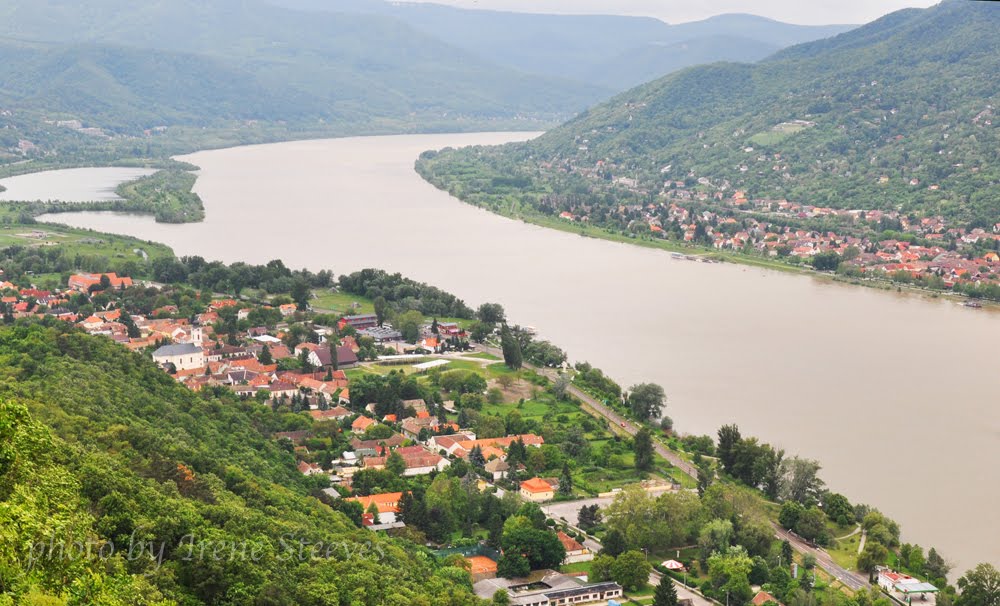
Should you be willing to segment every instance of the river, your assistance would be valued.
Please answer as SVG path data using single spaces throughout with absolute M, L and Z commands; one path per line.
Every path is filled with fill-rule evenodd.
M 114 189 L 121 183 L 154 173 L 154 169 L 119 167 L 65 169 L 26 174 L 0 180 L 0 184 L 7 189 L 0 193 L 0 201 L 44 201 L 57 200 L 65 202 L 83 202 L 115 200 L 119 198 Z
M 665 252 L 592 239 L 523 224 L 462 203 L 424 182 L 411 168 L 417 155 L 426 149 L 515 140 L 526 135 L 496 133 L 358 138 L 283 143 L 203 152 L 180 158 L 202 167 L 196 189 L 206 204 L 207 218 L 202 224 L 164 225 L 145 218 L 109 213 L 61 214 L 55 221 L 164 242 L 181 255 L 196 254 L 215 259 L 261 263 L 280 256 L 288 265 L 347 272 L 366 267 L 380 267 L 437 285 L 476 305 L 487 300 L 501 302 L 516 322 L 537 327 L 543 336 L 566 349 L 574 360 L 587 360 L 609 372 L 625 386 L 644 380 L 662 383 L 669 396 L 668 413 L 685 433 L 713 433 L 721 424 L 737 422 L 745 435 L 754 435 L 800 455 L 821 460 L 827 485 L 856 501 L 874 504 L 903 525 L 905 540 L 936 547 L 962 571 L 982 560 L 1000 564 L 999 484 L 995 462 L 1000 459 L 1000 381 L 994 348 L 1000 316 L 947 301 L 837 284 L 824 279 L 724 264 L 706 264 L 674 259 Z

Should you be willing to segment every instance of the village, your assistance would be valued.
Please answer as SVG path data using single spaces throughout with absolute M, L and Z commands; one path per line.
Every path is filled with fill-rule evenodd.
M 138 290 L 160 303 L 174 299 L 190 310 L 189 294 L 170 285 L 139 281 L 113 273 L 75 273 L 68 277 L 65 289 L 19 288 L 10 281 L 0 283 L 4 321 L 38 317 L 70 323 L 148 356 L 163 371 L 194 392 L 213 390 L 283 414 L 287 421 L 272 437 L 295 458 L 298 473 L 315 488 L 315 495 L 368 531 L 385 533 L 428 546 L 437 557 L 461 562 L 479 596 L 497 603 L 526 605 L 611 604 L 642 598 L 659 585 L 673 585 L 680 604 L 701 606 L 720 603 L 709 596 L 715 577 L 706 566 L 703 548 L 685 547 L 660 562 L 648 549 L 629 548 L 601 518 L 632 499 L 683 509 L 705 489 L 701 471 L 696 478 L 649 451 L 645 465 L 637 443 L 606 417 L 583 410 L 559 382 L 530 367 L 512 369 L 490 338 L 475 342 L 469 334 L 502 319 L 500 306 L 483 305 L 476 320 L 398 317 L 399 329 L 375 312 L 374 302 L 345 294 L 311 293 L 312 303 L 335 297 L 337 313 L 311 309 L 310 300 L 291 302 L 284 295 L 253 303 L 234 297 L 201 295 L 198 313 L 184 314 L 178 304 L 164 303 L 147 314 L 124 312 Z M 901 595 L 934 596 L 936 587 L 884 567 L 878 582 Z M 598 391 L 607 381 L 598 370 L 577 366 L 578 384 Z M 782 603 L 758 583 L 752 604 Z M 664 424 L 663 435 L 653 439 L 679 453 L 677 439 Z M 554 355 L 546 344 L 544 362 L 568 371 L 564 355 Z M 700 456 L 677 460 L 704 464 Z
M 345 314 L 331 327 L 305 321 L 314 315 L 290 302 L 258 309 L 232 298 L 214 298 L 193 318 L 182 317 L 176 305 L 163 305 L 148 316 L 124 313 L 116 297 L 133 288 L 170 289 L 166 285 L 134 281 L 125 275 L 80 273 L 71 275 L 64 290 L 19 289 L 11 282 L 0 283 L 4 315 L 9 319 L 47 317 L 76 324 L 90 334 L 107 337 L 134 351 L 147 353 L 162 370 L 192 390 L 223 389 L 252 402 L 307 415 L 312 422 L 304 429 L 276 432 L 273 439 L 286 443 L 297 459 L 300 474 L 318 480 L 322 497 L 371 531 L 406 532 L 407 521 L 445 553 L 464 558 L 479 594 L 489 599 L 498 591 L 511 595 L 511 604 L 555 604 L 604 603 L 623 596 L 624 588 L 615 582 L 590 583 L 579 565 L 594 559 L 593 543 L 569 526 L 554 529 L 537 522 L 534 537 L 545 536 L 558 548 L 558 557 L 540 563 L 519 559 L 516 576 L 502 571 L 500 528 L 493 528 L 495 542 L 465 538 L 460 530 L 448 527 L 438 536 L 406 508 L 414 493 L 429 491 L 442 483 L 452 488 L 475 478 L 473 489 L 506 511 L 505 521 L 522 514 L 545 519 L 538 505 L 572 496 L 571 479 L 535 475 L 548 467 L 542 449 L 547 440 L 532 431 L 511 434 L 503 425 L 475 421 L 485 393 L 493 404 L 500 404 L 497 393 L 531 396 L 523 385 L 511 384 L 508 373 L 488 369 L 503 364 L 486 352 L 470 358 L 467 331 L 456 322 L 435 320 L 422 326 L 416 343 L 406 343 L 401 332 L 371 313 Z M 417 397 L 390 402 L 373 395 L 371 381 L 403 376 L 402 368 L 412 372 L 408 390 L 417 387 L 413 377 L 438 381 L 445 366 L 458 366 L 459 386 L 441 381 L 456 399 L 436 402 Z M 262 311 L 275 322 L 227 334 L 220 333 L 228 317 L 244 324 Z M 86 297 L 98 298 L 104 308 L 88 315 L 71 312 L 63 306 Z M 454 465 L 479 471 L 446 478 L 444 472 Z M 497 375 L 488 393 L 484 379 L 467 369 L 482 369 L 484 376 Z M 677 489 L 670 481 L 649 483 L 659 490 Z M 352 400 L 352 384 L 358 383 L 362 398 Z M 577 565 L 570 573 L 557 572 L 561 564 Z M 539 427 L 525 418 L 525 430 Z M 296 344 L 290 333 L 302 338 Z
M 976 287 L 1000 283 L 1000 223 L 987 228 L 957 226 L 941 216 L 920 217 L 895 210 L 830 208 L 810 205 L 787 200 L 756 197 L 725 182 L 715 183 L 705 177 L 665 181 L 659 192 L 649 192 L 635 178 L 617 177 L 611 180 L 611 189 L 639 196 L 655 195 L 657 202 L 646 204 L 622 204 L 601 213 L 596 224 L 616 223 L 637 231 L 649 230 L 650 236 L 719 250 L 775 258 L 794 263 L 811 263 L 819 255 L 838 255 L 820 263 L 819 269 L 838 269 L 849 275 L 919 283 L 940 290 L 964 286 Z M 594 222 L 595 206 L 578 206 L 557 213 L 560 220 L 586 224 Z M 617 167 L 600 160 L 595 167 L 562 167 L 595 181 L 603 181 L 601 175 Z M 938 184 L 924 185 L 915 177 L 907 182 L 910 188 L 924 187 L 933 192 L 939 189 Z M 551 164 L 542 164 L 542 170 L 555 170 Z M 889 183 L 887 175 L 879 184 Z

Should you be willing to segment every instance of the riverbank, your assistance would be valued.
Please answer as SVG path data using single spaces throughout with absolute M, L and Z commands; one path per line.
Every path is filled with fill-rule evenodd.
M 745 264 L 684 262 L 652 248 L 629 246 L 507 219 L 460 202 L 428 184 L 413 171 L 413 159 L 425 149 L 512 141 L 510 133 L 453 136 L 365 137 L 234 148 L 182 158 L 202 167 L 195 188 L 209 211 L 203 222 L 180 225 L 156 224 L 151 217 L 105 213 L 79 213 L 49 217 L 55 221 L 167 243 L 181 256 L 261 263 L 280 257 L 288 267 L 335 268 L 339 274 L 372 265 L 438 285 L 468 301 L 503 300 L 511 316 L 538 328 L 541 334 L 628 385 L 647 380 L 662 384 L 671 396 L 667 414 L 692 433 L 712 433 L 722 424 L 737 421 L 745 431 L 788 450 L 824 462 L 824 476 L 853 501 L 875 502 L 907 529 L 921 533 L 905 540 L 934 544 L 946 554 L 969 554 L 963 565 L 999 557 L 976 523 L 986 514 L 981 505 L 1000 498 L 999 486 L 969 486 L 937 452 L 972 449 L 985 454 L 968 462 L 973 477 L 988 477 L 988 458 L 996 453 L 997 410 L 990 405 L 996 386 L 985 335 L 995 329 L 995 316 L 929 297 L 902 296 L 893 289 L 848 288 L 832 279 L 806 279 L 785 271 L 756 271 Z M 915 485 L 933 476 L 940 492 L 954 495 L 954 514 L 944 519 L 923 500 L 896 489 L 901 482 Z M 897 461 L 899 452 L 907 452 L 907 463 L 891 467 L 894 481 L 859 471 L 874 462 Z M 910 437 L 930 429 L 940 449 L 915 448 Z M 272 178 L 275 166 L 282 167 L 282 179 Z M 949 414 L 941 415 L 942 402 L 948 402 Z
M 792 264 L 776 259 L 727 251 L 665 239 L 644 237 L 634 234 L 625 234 L 595 225 L 575 222 L 533 211 L 530 207 L 514 204 L 494 206 L 470 202 L 448 188 L 446 183 L 424 170 L 422 163 L 418 160 L 415 165 L 415 170 L 424 180 L 438 189 L 467 204 L 510 219 L 545 228 L 592 238 L 681 254 L 702 262 L 722 262 L 828 280 L 840 283 L 935 298 L 945 297 L 960 301 L 982 301 L 984 306 L 1000 309 L 1000 302 L 977 298 L 949 290 L 938 290 L 895 281 L 890 277 L 885 278 L 868 276 L 863 278 L 847 276 L 836 272 L 817 270 L 805 263 Z

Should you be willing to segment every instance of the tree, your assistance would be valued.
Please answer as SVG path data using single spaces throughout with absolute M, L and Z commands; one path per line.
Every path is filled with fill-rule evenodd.
M 494 303 L 483 303 L 478 309 L 476 313 L 477 319 L 481 322 L 488 325 L 495 325 L 505 322 L 505 313 L 504 309 L 500 304 Z
M 273 364 L 273 358 L 269 346 L 265 344 L 262 349 L 258 358 L 259 362 L 263 365 L 269 365 Z
M 307 349 L 303 349 L 299 355 L 298 359 L 301 370 L 305 373 L 311 373 L 314 367 L 313 366 L 309 359 L 310 351 Z
M 372 516 L 372 523 L 376 525 L 381 523 L 379 517 L 379 511 L 377 506 L 373 501 L 367 509 L 366 513 Z
M 602 515 L 597 504 L 589 506 L 585 505 L 580 508 L 577 518 L 579 528 L 585 531 L 589 531 L 590 530 L 601 522 Z
M 653 599 L 652 606 L 677 606 L 678 600 L 676 589 L 672 580 L 669 576 L 663 574 L 655 590 Z
M 511 467 L 513 469 L 519 464 L 525 464 L 527 460 L 527 455 L 526 448 L 522 439 L 518 438 L 512 442 L 508 448 L 506 461 Z
M 510 599 L 509 595 L 506 590 L 502 589 L 497 589 L 493 594 L 491 602 L 493 606 L 510 606 Z
M 507 325 L 503 324 L 501 328 L 501 345 L 505 364 L 512 370 L 517 370 L 521 368 L 523 363 L 523 358 L 520 343 L 514 336 Z
M 735 463 L 736 451 L 737 445 L 741 442 L 742 438 L 738 426 L 734 425 L 725 425 L 718 430 L 718 441 L 717 454 L 724 470 L 728 473 L 732 473 L 732 469 Z
M 432 334 L 437 335 L 439 334 L 439 326 L 436 317 L 433 317 L 431 325 L 430 330 Z
M 957 583 L 961 593 L 955 606 L 1000 606 L 1000 572 L 992 565 L 988 563 L 981 563 L 961 577 Z
M 387 300 L 382 296 L 377 296 L 373 301 L 374 310 L 378 325 L 381 326 L 385 323 L 387 308 Z
M 731 547 L 724 552 L 717 553 L 708 559 L 708 569 L 712 585 L 719 596 L 726 595 L 730 603 L 737 604 L 745 604 L 753 596 L 749 581 L 749 576 L 753 567 L 753 561 L 740 546 Z
M 519 553 L 509 552 L 505 552 L 498 561 L 497 572 L 498 576 L 505 578 L 518 578 L 527 576 L 531 572 L 531 567 L 526 557 Z
M 629 408 L 634 417 L 642 422 L 660 416 L 666 399 L 665 393 L 662 387 L 656 384 L 650 383 L 643 383 L 631 387 L 628 397 L 628 402 Z
M 818 478 L 818 473 L 821 468 L 820 464 L 814 460 L 793 457 L 782 461 L 780 475 L 780 495 L 782 499 L 795 501 L 808 506 L 816 502 L 825 482 Z
M 641 551 L 633 550 L 619 555 L 611 566 L 611 575 L 613 580 L 627 590 L 635 591 L 647 583 L 652 567 Z
M 714 553 L 724 553 L 732 544 L 734 536 L 734 528 L 732 522 L 728 520 L 716 519 L 707 523 L 701 530 L 698 541 L 702 560 L 707 561 Z
M 559 480 L 559 486 L 558 490 L 559 494 L 568 496 L 573 494 L 573 482 L 568 462 L 567 460 L 563 465 L 562 471 Z
M 646 471 L 652 468 L 654 452 L 651 433 L 646 427 L 642 427 L 636 434 L 633 441 L 633 449 L 635 456 L 635 465 L 636 469 Z
M 819 271 L 835 271 L 839 265 L 841 260 L 840 256 L 837 252 L 829 251 L 828 252 L 820 253 L 812 257 L 812 264 L 815 269 Z
M 618 529 L 611 529 L 605 536 L 602 545 L 601 553 L 612 557 L 616 557 L 625 552 L 628 547 L 624 535 Z
M 291 290 L 291 298 L 296 303 L 297 311 L 305 311 L 308 307 L 308 303 L 311 293 L 309 284 L 305 279 L 299 278 L 294 281 Z
M 571 385 L 571 379 L 567 374 L 559 373 L 555 380 L 554 380 L 550 389 L 553 394 L 560 400 L 567 400 L 568 390 Z
M 705 492 L 711 485 L 714 480 L 714 472 L 710 460 L 703 458 L 698 462 L 697 469 L 697 488 L 699 497 L 703 496 Z
M 126 327 L 127 335 L 130 338 L 138 338 L 141 336 L 141 332 L 129 313 L 124 308 L 120 312 L 121 323 Z
M 951 568 L 933 546 L 928 553 L 924 569 L 927 575 L 934 579 L 946 579 Z
M 385 468 L 387 470 L 395 476 L 402 476 L 406 469 L 406 464 L 402 456 L 397 451 L 393 451 L 386 459 Z
M 602 553 L 596 556 L 591 562 L 589 579 L 593 582 L 606 582 L 612 580 L 612 568 L 615 562 L 615 557 L 604 553 Z
M 841 526 L 847 526 L 855 522 L 855 518 L 854 509 L 847 498 L 843 495 L 836 493 L 826 492 L 823 497 L 823 509 L 826 514 L 832 521 Z
M 478 343 L 483 343 L 493 330 L 493 326 L 482 322 L 477 321 L 472 323 L 469 333 L 471 339 Z
M 398 324 L 397 328 L 402 333 L 404 340 L 410 343 L 416 343 L 420 336 L 420 329 L 423 322 L 423 316 L 419 311 L 411 310 L 399 315 L 396 321 Z
M 787 540 L 783 540 L 781 544 L 780 554 L 781 560 L 781 565 L 790 565 L 793 559 L 793 549 L 790 542 Z
M 812 507 L 803 511 L 800 515 L 795 526 L 795 532 L 808 541 L 813 541 L 821 543 L 825 543 L 827 538 L 826 517 L 822 510 L 816 507 Z
M 778 518 L 779 524 L 786 529 L 793 530 L 795 529 L 801 516 L 805 509 L 800 503 L 793 501 L 786 501 L 781 507 Z
M 504 553 L 511 553 L 523 555 L 533 570 L 558 567 L 566 557 L 565 548 L 557 536 L 551 532 L 534 528 L 517 527 L 509 530 L 505 529 L 501 539 L 501 543 Z
M 885 564 L 888 557 L 888 549 L 883 545 L 876 541 L 867 541 L 863 550 L 858 556 L 857 561 L 858 569 L 865 572 L 872 573 L 876 567 Z
M 476 445 L 469 453 L 468 459 L 470 464 L 477 468 L 481 468 L 485 466 L 486 462 L 480 446 Z

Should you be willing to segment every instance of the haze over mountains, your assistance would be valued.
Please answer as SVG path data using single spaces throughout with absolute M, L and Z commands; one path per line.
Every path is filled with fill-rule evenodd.
M 0 8 L 0 107 L 51 119 L 73 119 L 114 132 L 131 133 L 158 125 L 210 125 L 236 120 L 338 125 L 376 125 L 382 130 L 441 127 L 437 124 L 524 118 L 549 121 L 567 117 L 625 87 L 686 65 L 721 59 L 757 60 L 786 45 L 845 29 L 788 25 L 741 14 L 676 26 L 645 18 L 550 16 L 463 10 L 433 5 L 407 6 L 364 0 L 321 2 L 317 0 L 180 0 L 169 2 L 14 0 Z
M 613 16 L 552 15 L 460 9 L 443 5 L 420 3 L 393 3 L 369 0 L 268 0 L 276 5 L 311 11 L 352 11 L 393 17 L 420 31 L 494 62 L 529 73 L 568 78 L 601 86 L 618 91 L 656 78 L 683 67 L 722 60 L 756 61 L 784 47 L 835 35 L 855 27 L 846 25 L 808 26 L 788 24 L 752 15 L 738 14 L 721 15 L 701 21 L 672 25 L 653 18 Z
M 609 185 L 615 177 L 638 178 L 638 189 L 658 193 L 666 179 L 702 183 L 708 192 L 743 190 L 751 196 L 840 208 L 876 208 L 950 217 L 967 224 L 992 227 L 1000 213 L 1000 140 L 995 109 L 1000 99 L 1000 4 L 952 1 L 927 9 L 905 9 L 837 37 L 788 48 L 757 64 L 720 63 L 683 70 L 619 95 L 532 142 L 495 149 L 453 152 L 436 161 L 436 178 L 473 196 L 551 192 L 593 196 L 597 204 L 608 191 L 582 175 L 599 165 Z M 498 179 L 523 185 L 502 193 L 489 185 Z

